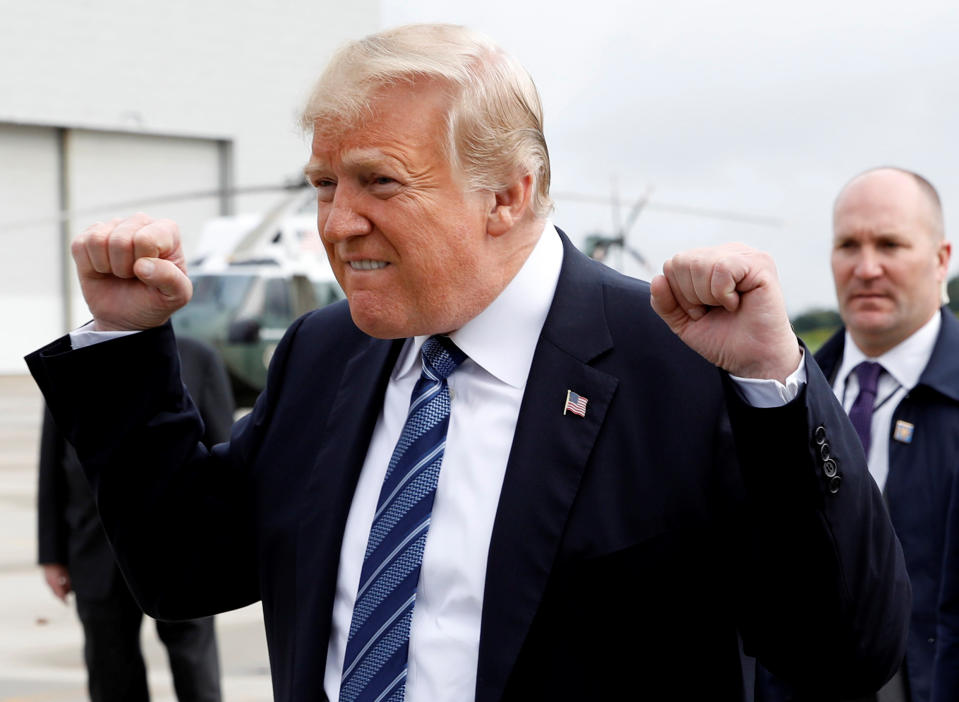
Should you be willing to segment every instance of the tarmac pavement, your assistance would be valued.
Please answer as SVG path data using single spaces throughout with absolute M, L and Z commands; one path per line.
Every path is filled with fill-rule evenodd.
M 82 658 L 82 632 L 72 601 L 66 607 L 48 590 L 36 561 L 36 520 L 37 454 L 42 406 L 40 394 L 30 376 L 0 376 L 0 702 L 83 702 L 86 698 L 86 674 Z M 216 617 L 225 702 L 263 702 L 273 699 L 261 612 L 258 604 Z M 148 668 L 152 700 L 156 702 L 173 702 L 175 698 L 163 648 L 150 621 L 145 618 L 141 636 Z

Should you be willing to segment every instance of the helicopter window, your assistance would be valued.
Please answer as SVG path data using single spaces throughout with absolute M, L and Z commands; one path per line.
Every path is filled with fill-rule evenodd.
M 320 282 L 314 281 L 313 284 L 317 302 L 317 306 L 321 307 L 337 301 L 345 297 L 339 285 L 334 282 Z
M 193 278 L 194 290 L 192 304 L 199 305 L 208 304 L 223 308 L 234 307 L 240 304 L 248 289 L 252 280 L 252 276 L 218 276 L 206 275 Z
M 287 280 L 279 278 L 270 278 L 266 282 L 264 309 L 264 327 L 286 327 L 293 319 L 293 312 Z
M 291 293 L 293 297 L 294 313 L 296 317 L 316 307 L 317 306 L 313 287 L 309 279 L 303 275 L 294 275 L 291 280 Z

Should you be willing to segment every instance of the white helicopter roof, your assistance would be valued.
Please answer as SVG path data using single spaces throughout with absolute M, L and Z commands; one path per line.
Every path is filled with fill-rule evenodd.
M 267 214 L 253 213 L 213 218 L 203 226 L 190 267 L 194 274 L 227 272 L 232 266 L 242 266 L 242 271 L 249 272 L 252 266 L 276 269 L 288 274 L 303 274 L 315 281 L 335 281 L 317 229 L 315 195 L 311 187 L 294 192 Z

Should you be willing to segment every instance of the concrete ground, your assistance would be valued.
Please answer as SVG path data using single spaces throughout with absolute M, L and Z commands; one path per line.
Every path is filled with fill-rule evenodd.
M 82 633 L 72 602 L 66 607 L 48 591 L 36 562 L 36 471 L 42 399 L 30 376 L 0 376 L 0 702 L 81 702 L 87 699 L 85 670 L 82 659 Z M 216 617 L 225 702 L 264 702 L 272 699 L 268 661 L 259 604 Z M 145 620 L 142 635 L 153 701 L 171 702 L 175 699 L 163 649 L 150 622 Z

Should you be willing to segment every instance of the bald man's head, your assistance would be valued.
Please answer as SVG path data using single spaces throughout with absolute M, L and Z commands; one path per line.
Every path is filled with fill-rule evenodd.
M 924 212 L 926 230 L 932 236 L 939 239 L 945 238 L 944 221 L 941 199 L 938 192 L 931 182 L 921 175 L 910 170 L 889 166 L 884 166 L 867 170 L 853 177 L 843 188 L 837 196 L 834 205 L 834 217 L 848 191 L 856 192 L 859 188 L 884 180 L 892 183 L 893 187 L 905 189 L 903 195 L 910 190 L 909 181 L 914 187 L 914 191 L 919 200 L 917 212 Z
M 834 239 L 832 266 L 840 313 L 854 341 L 866 355 L 875 357 L 899 344 L 926 323 L 937 311 L 941 303 L 951 249 L 945 238 L 941 204 L 934 187 L 918 174 L 898 168 L 877 168 L 856 176 L 841 191 L 834 205 Z

